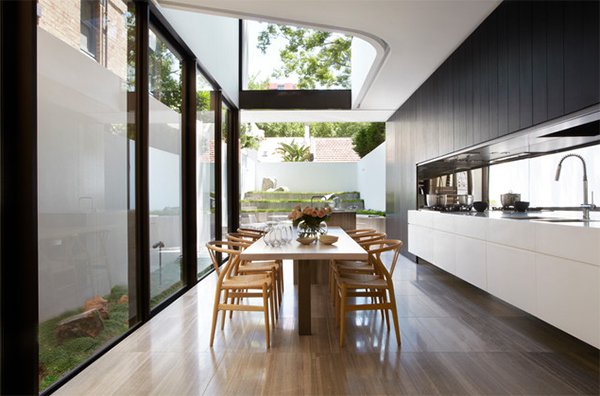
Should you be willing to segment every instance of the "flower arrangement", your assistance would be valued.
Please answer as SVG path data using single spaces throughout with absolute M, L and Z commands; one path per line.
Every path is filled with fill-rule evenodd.
M 296 227 L 300 222 L 304 221 L 308 227 L 317 229 L 322 221 L 327 221 L 332 211 L 330 207 L 321 207 L 321 208 L 305 206 L 303 210 L 298 203 L 287 217 L 291 220 Z

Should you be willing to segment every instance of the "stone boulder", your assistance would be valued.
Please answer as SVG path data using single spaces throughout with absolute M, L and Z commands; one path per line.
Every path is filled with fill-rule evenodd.
M 263 191 L 267 191 L 271 189 L 275 189 L 277 186 L 277 181 L 275 178 L 269 177 L 264 177 L 262 180 L 262 186 L 261 190 Z
M 109 310 L 108 305 L 108 301 L 98 295 L 97 295 L 85 301 L 84 306 L 84 311 L 88 311 L 93 309 L 97 309 L 101 315 L 102 319 L 108 319 L 109 315 L 108 312 Z
M 100 313 L 97 309 L 92 309 L 76 315 L 75 315 L 64 320 L 59 323 L 56 330 L 56 336 L 59 343 L 69 339 L 81 337 L 95 337 L 105 328 Z

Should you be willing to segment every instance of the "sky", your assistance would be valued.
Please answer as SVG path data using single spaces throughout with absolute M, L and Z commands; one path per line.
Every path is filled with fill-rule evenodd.
M 264 55 L 257 47 L 258 36 L 263 29 L 269 24 L 255 21 L 247 21 L 248 55 L 248 77 L 256 75 L 256 81 L 262 81 L 267 79 L 271 82 L 284 83 L 286 82 L 297 83 L 298 79 L 294 74 L 288 78 L 276 79 L 271 77 L 272 72 L 281 64 L 279 55 L 279 51 L 285 46 L 286 41 L 279 38 L 273 41 Z

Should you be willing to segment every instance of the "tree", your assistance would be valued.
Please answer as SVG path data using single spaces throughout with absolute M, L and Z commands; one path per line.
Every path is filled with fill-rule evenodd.
M 280 52 L 280 56 L 283 66 L 273 71 L 273 77 L 278 78 L 283 76 L 288 77 L 293 74 L 298 75 L 299 79 L 297 87 L 301 89 L 315 89 L 321 87 L 328 88 L 334 86 L 350 89 L 351 61 L 351 37 L 334 33 L 277 24 L 268 24 L 266 28 L 259 34 L 257 47 L 263 54 L 275 39 L 282 38 L 288 42 Z
M 256 126 L 265 132 L 265 137 L 304 137 L 304 123 L 296 122 L 280 122 L 278 123 L 257 123 Z
M 365 156 L 379 145 L 385 141 L 385 123 L 368 123 L 368 126 L 360 129 L 353 137 L 353 148 L 358 153 L 361 158 Z
M 310 150 L 308 146 L 300 145 L 293 141 L 289 144 L 281 142 L 276 150 L 276 152 L 280 153 L 284 162 L 306 162 L 310 161 Z

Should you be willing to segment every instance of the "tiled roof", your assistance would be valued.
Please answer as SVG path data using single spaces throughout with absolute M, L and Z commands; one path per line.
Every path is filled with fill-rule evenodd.
M 344 137 L 342 138 L 315 138 L 315 155 L 314 162 L 356 162 L 360 160 L 359 155 L 354 150 L 352 146 L 352 139 L 348 137 Z

